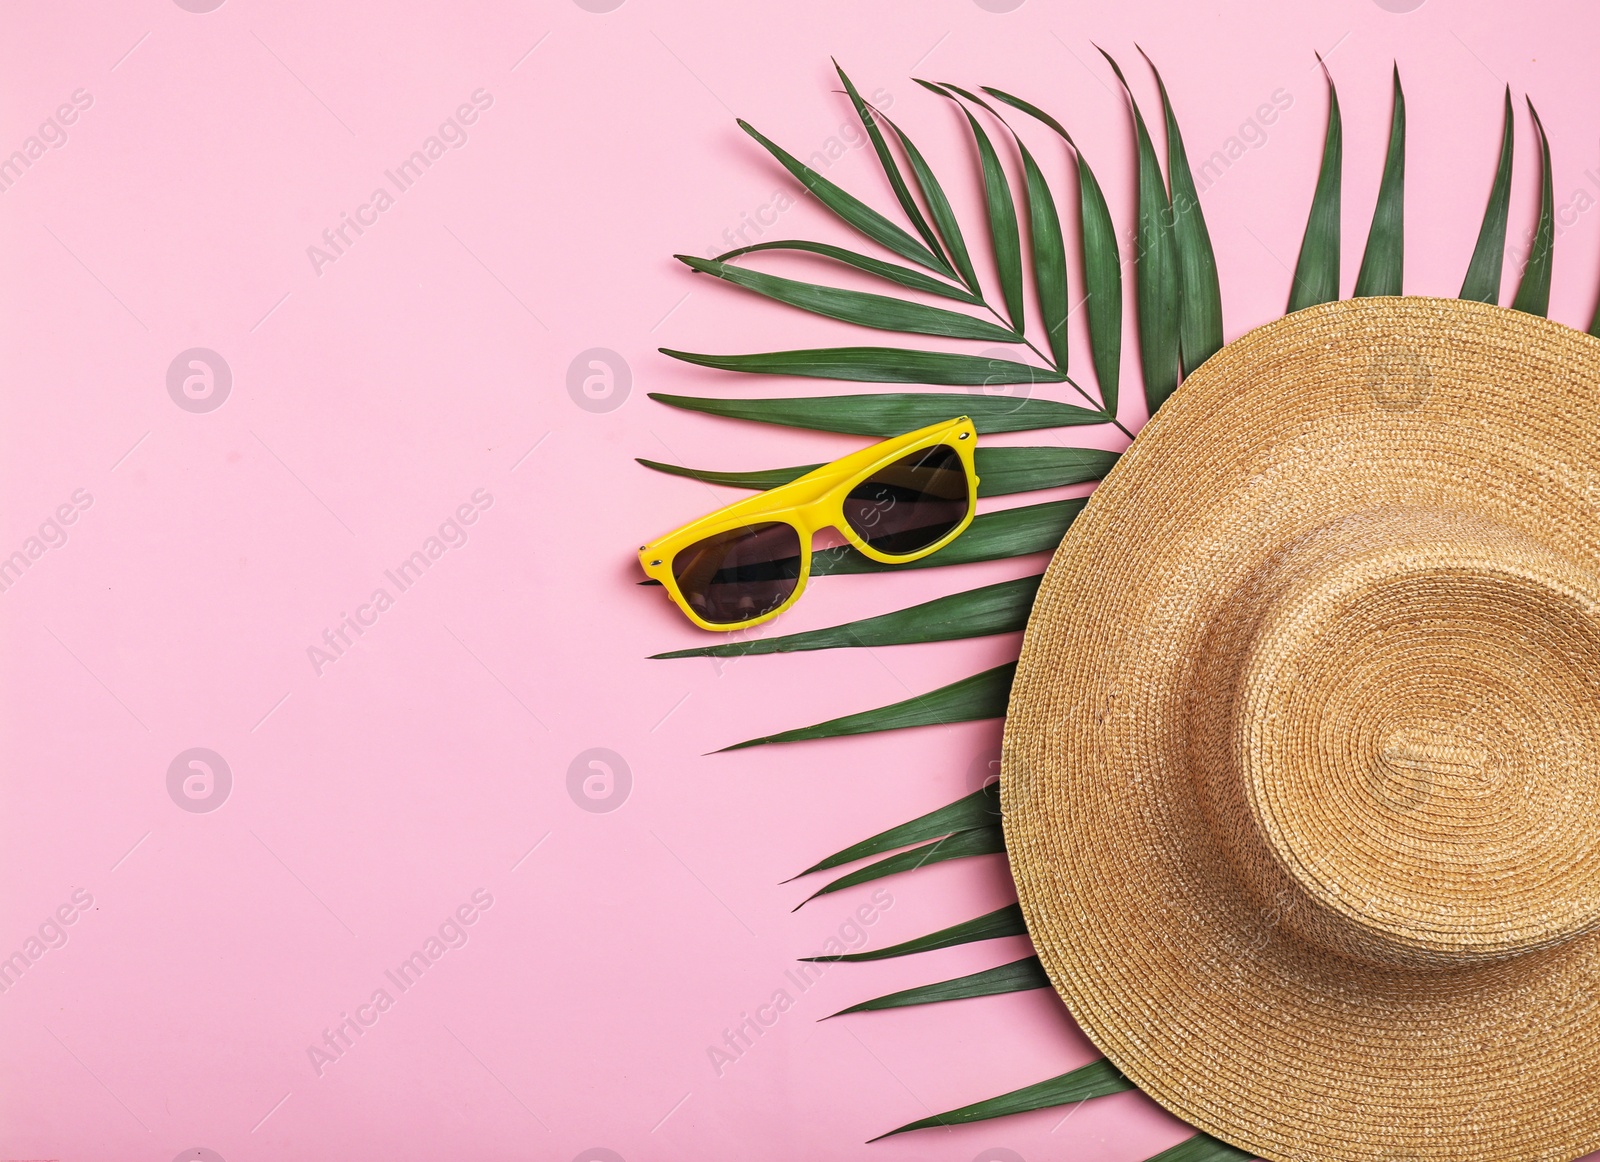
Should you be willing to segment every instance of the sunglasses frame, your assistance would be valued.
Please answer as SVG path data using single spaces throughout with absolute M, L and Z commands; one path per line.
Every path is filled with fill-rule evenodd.
M 713 512 L 647 544 L 638 551 L 644 573 L 664 586 L 677 607 L 699 628 L 719 632 L 742 629 L 769 621 L 789 609 L 803 594 L 811 574 L 812 541 L 816 533 L 829 528 L 836 529 L 859 553 L 884 564 L 908 563 L 932 555 L 964 532 L 975 517 L 978 479 L 975 469 L 976 429 L 970 417 L 962 416 L 890 438 L 822 466 L 792 481 Z M 800 571 L 793 591 L 783 603 L 757 616 L 738 622 L 708 623 L 695 612 L 681 592 L 671 565 L 677 553 L 694 543 L 723 532 L 764 523 L 786 523 L 796 530 L 800 544 Z M 888 554 L 869 545 L 845 519 L 843 505 L 853 488 L 884 466 L 906 455 L 946 443 L 959 456 L 968 481 L 967 512 L 957 526 L 937 541 L 910 554 Z

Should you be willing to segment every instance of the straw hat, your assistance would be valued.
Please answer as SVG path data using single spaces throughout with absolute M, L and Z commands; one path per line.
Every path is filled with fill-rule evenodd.
M 1600 1147 L 1600 341 L 1545 319 L 1470 302 L 1406 297 L 1339 301 L 1297 313 L 1228 345 L 1185 382 L 1098 490 L 1054 556 L 1031 616 L 1006 722 L 1003 798 L 1006 839 L 1030 933 L 1051 979 L 1088 1035 L 1131 1080 L 1184 1120 L 1268 1159 L 1572 1159 Z

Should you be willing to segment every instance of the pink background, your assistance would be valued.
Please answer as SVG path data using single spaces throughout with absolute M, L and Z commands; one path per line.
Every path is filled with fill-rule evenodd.
M 1326 108 L 1312 50 L 1329 54 L 1346 113 L 1345 292 L 1358 266 L 1386 142 L 1390 59 L 1399 59 L 1410 100 L 1407 291 L 1454 295 L 1472 248 L 1497 150 L 1502 84 L 1533 94 L 1554 140 L 1558 237 L 1552 316 L 1586 326 L 1600 274 L 1593 5 L 1435 0 L 1400 14 L 1393 3 L 1027 4 L 996 14 L 970 1 L 669 4 L 632 0 L 606 15 L 559 3 L 272 3 L 232 0 L 205 14 L 162 0 L 108 4 L 6 0 L 0 42 L 0 156 L 18 148 L 79 89 L 93 100 L 0 198 L 5 389 L 0 417 L 0 557 L 21 549 L 81 489 L 73 524 L 0 597 L 5 765 L 0 842 L 0 956 L 21 948 L 59 908 L 74 919 L 0 997 L 0 1158 L 166 1159 L 195 1146 L 225 1158 L 573 1158 L 598 1145 L 626 1158 L 1143 1159 L 1186 1135 L 1139 1094 L 863 1146 L 891 1126 L 1063 1072 L 1093 1056 L 1051 993 L 1039 992 L 816 1022 L 845 1004 L 1025 956 L 1022 939 L 828 971 L 801 995 L 784 973 L 850 925 L 863 890 L 789 911 L 811 888 L 779 882 L 827 852 L 971 790 L 999 739 L 995 722 L 711 756 L 715 746 L 907 697 L 1014 656 L 1016 639 L 713 662 L 644 659 L 703 638 L 634 577 L 633 547 L 732 495 L 645 471 L 632 456 L 723 468 L 772 467 L 840 454 L 861 441 L 710 420 L 651 404 L 645 391 L 775 391 L 673 363 L 656 346 L 734 352 L 833 342 L 848 332 L 692 277 L 670 254 L 709 252 L 794 186 L 732 123 L 736 113 L 804 157 L 850 124 L 829 55 L 917 135 L 978 237 L 965 131 L 911 74 L 1015 90 L 1069 121 L 1127 230 L 1133 191 L 1125 107 L 1091 41 L 1121 58 L 1149 115 L 1155 95 L 1135 40 L 1163 66 L 1196 167 L 1283 89 L 1293 103 L 1202 196 L 1220 265 L 1229 338 L 1281 313 L 1315 174 Z M 878 947 L 990 910 L 1009 898 L 1004 862 L 987 856 L 904 875 L 859 937 Z M 781 630 L 815 628 L 1040 568 L 1034 560 L 817 582 Z M 306 251 L 479 89 L 482 107 L 467 134 L 320 271 Z M 468 534 L 319 674 L 307 651 L 479 490 Z M 330 1065 L 307 1054 L 478 891 L 493 899 L 425 975 Z M 165 386 L 174 356 L 199 346 L 227 360 L 233 390 L 214 411 L 180 409 Z M 234 782 L 219 810 L 182 810 L 166 784 L 173 756 L 198 746 L 224 757 Z M 615 811 L 585 811 L 568 791 L 568 764 L 592 747 L 622 755 L 633 784 Z M 589 347 L 621 354 L 632 392 L 609 412 L 580 408 L 567 388 L 568 366 Z M 782 987 L 796 1004 L 719 1076 L 707 1050 Z M 847 148 L 828 173 L 887 211 L 892 203 L 869 150 Z M 1532 224 L 1534 152 L 1520 109 L 1513 236 Z M 804 202 L 758 235 L 853 240 Z M 1030 135 L 1054 180 L 1069 163 L 1042 135 Z M 1122 419 L 1143 419 L 1130 354 Z

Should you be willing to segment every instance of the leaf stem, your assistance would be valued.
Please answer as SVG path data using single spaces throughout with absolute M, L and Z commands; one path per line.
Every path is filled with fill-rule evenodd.
M 1117 417 L 1105 411 L 1102 406 L 1101 411 L 1108 421 L 1127 437 L 1130 442 L 1135 438 L 1133 433 L 1119 421 Z M 1082 389 L 1069 377 L 1065 377 L 1067 382 L 1082 393 Z
M 1066 383 L 1076 391 L 1092 406 L 1106 415 L 1108 421 L 1132 441 L 1135 437 L 1116 417 L 1105 410 L 1103 402 L 1094 398 L 1025 335 L 1014 328 L 1010 328 L 1022 343 L 1045 363 L 1049 369 L 1061 375 Z M 1009 326 L 1009 322 L 994 309 L 985 299 L 982 304 L 1001 324 Z

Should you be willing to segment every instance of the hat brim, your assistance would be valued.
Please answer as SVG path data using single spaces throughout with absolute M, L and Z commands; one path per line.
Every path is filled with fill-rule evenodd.
M 1006 721 L 1001 797 L 1007 845 L 1030 934 L 1051 980 L 1088 1036 L 1141 1088 L 1186 1122 L 1270 1160 L 1573 1159 L 1600 1147 L 1600 938 L 1594 933 L 1505 962 L 1447 970 L 1385 966 L 1327 952 L 1296 938 L 1241 881 L 1211 832 L 1186 757 L 1183 727 L 1207 633 L 1241 585 L 1295 539 L 1351 514 L 1407 504 L 1490 517 L 1589 567 L 1600 561 L 1600 340 L 1530 315 L 1466 301 L 1413 298 L 1353 299 L 1301 311 L 1227 345 L 1179 388 L 1099 488 L 1054 556 L 1031 615 Z

